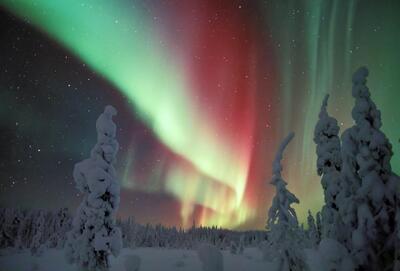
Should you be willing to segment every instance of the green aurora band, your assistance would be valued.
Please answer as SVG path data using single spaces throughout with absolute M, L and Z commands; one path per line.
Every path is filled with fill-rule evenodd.
M 183 201 L 183 210 L 191 209 L 193 204 L 200 204 L 220 213 L 210 218 L 203 218 L 201 222 L 205 224 L 227 226 L 235 226 L 241 224 L 249 217 L 254 215 L 243 200 L 247 179 L 250 155 L 234 148 L 221 141 L 209 127 L 207 119 L 203 118 L 195 105 L 191 102 L 190 91 L 183 67 L 179 64 L 179 60 L 173 59 L 156 37 L 159 36 L 149 20 L 136 12 L 136 8 L 125 3 L 104 0 L 98 1 L 57 1 L 41 0 L 37 1 L 7 0 L 1 3 L 9 10 L 27 21 L 32 23 L 71 50 L 94 70 L 115 85 L 128 98 L 134 102 L 133 112 L 138 113 L 141 117 L 165 145 L 189 161 L 201 173 L 194 176 L 189 176 L 185 169 L 178 165 L 168 173 L 166 191 Z M 188 222 L 188 211 L 182 211 L 184 223 Z M 198 190 L 191 188 L 193 183 L 197 183 Z M 189 182 L 186 177 L 191 177 L 193 181 Z M 230 196 L 220 197 L 227 194 Z
M 193 100 L 185 68 L 178 55 L 170 53 L 159 39 L 160 35 L 149 18 L 127 3 L 102 0 L 95 1 L 3 0 L 0 4 L 11 12 L 33 24 L 62 44 L 114 85 L 129 99 L 133 101 L 132 111 L 138 114 L 160 140 L 174 152 L 189 161 L 200 173 L 194 174 L 177 165 L 168 172 L 165 191 L 182 201 L 182 217 L 185 225 L 196 203 L 221 213 L 200 222 L 207 225 L 217 224 L 226 227 L 235 227 L 257 216 L 264 216 L 265 212 L 252 210 L 243 199 L 248 176 L 250 158 L 249 154 L 216 137 Z M 398 62 L 400 58 L 399 1 L 388 1 L 378 6 L 374 1 L 358 1 L 286 0 L 261 4 L 266 29 L 270 31 L 278 64 L 281 99 L 282 103 L 279 133 L 283 136 L 293 129 L 297 134 L 287 154 L 286 166 L 289 188 L 300 198 L 301 204 L 296 207 L 300 217 L 303 221 L 309 210 L 318 211 L 322 203 L 323 195 L 315 167 L 316 159 L 313 132 L 322 100 L 326 93 L 330 93 L 329 111 L 342 125 L 341 131 L 352 125 L 351 112 L 353 101 L 351 94 L 351 73 L 360 66 L 366 65 L 370 70 L 368 85 L 374 100 L 382 113 L 384 131 L 392 143 L 395 154 L 392 160 L 394 171 L 400 172 L 399 122 L 400 80 Z M 152 178 L 153 185 L 142 187 L 128 181 L 128 170 L 123 180 L 127 188 L 159 192 L 157 172 Z M 132 150 L 127 164 L 133 163 L 135 154 Z

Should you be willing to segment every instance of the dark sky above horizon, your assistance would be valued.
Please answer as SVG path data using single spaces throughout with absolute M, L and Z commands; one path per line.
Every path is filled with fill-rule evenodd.
M 4 0 L 0 5 L 0 206 L 31 208 L 57 208 L 66 206 L 74 211 L 82 197 L 75 188 L 72 173 L 74 164 L 88 157 L 96 141 L 95 122 L 105 105 L 111 104 L 119 110 L 115 119 L 118 129 L 117 137 L 121 147 L 116 166 L 122 186 L 120 216 L 135 216 L 138 221 L 190 227 L 193 218 L 200 224 L 236 228 L 263 228 L 274 190 L 268 184 L 271 172 L 271 163 L 280 140 L 291 130 L 297 134 L 286 153 L 284 173 L 289 189 L 299 197 L 301 203 L 296 208 L 302 220 L 310 209 L 314 212 L 320 208 L 323 197 L 315 166 L 315 148 L 312 135 L 322 100 L 326 93 L 330 93 L 329 112 L 338 119 L 342 131 L 351 125 L 351 73 L 362 64 L 370 69 L 368 83 L 373 99 L 382 113 L 383 129 L 393 145 L 394 155 L 391 166 L 400 174 L 400 111 L 398 107 L 400 82 L 398 62 L 400 58 L 400 1 L 387 1 L 383 4 L 373 1 L 127 1 L 59 1 L 39 0 L 35 2 Z

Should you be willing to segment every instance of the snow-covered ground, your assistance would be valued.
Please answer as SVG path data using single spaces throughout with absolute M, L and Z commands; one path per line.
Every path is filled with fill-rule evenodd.
M 117 258 L 111 258 L 111 266 L 110 271 L 131 271 L 124 268 L 125 259 L 131 255 L 137 255 L 141 260 L 140 271 L 203 271 L 202 266 L 196 251 L 192 250 L 172 249 L 146 248 L 138 248 L 136 249 L 123 249 Z M 16 253 L 4 250 L 0 251 L 0 269 L 6 271 L 77 271 L 77 268 L 68 264 L 65 259 L 63 250 L 50 249 L 46 251 L 39 257 L 35 256 L 31 256 L 29 252 L 20 252 Z M 273 270 L 272 265 L 262 260 L 261 252 L 255 248 L 246 248 L 242 255 L 238 255 L 232 254 L 228 251 L 223 251 L 224 270 L 227 271 L 264 271 Z

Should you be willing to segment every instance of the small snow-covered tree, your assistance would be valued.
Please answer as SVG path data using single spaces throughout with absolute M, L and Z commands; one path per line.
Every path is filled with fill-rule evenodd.
M 239 241 L 238 250 L 238 254 L 243 254 L 245 245 L 245 235 L 241 235 Z
M 317 226 L 318 238 L 320 242 L 322 235 L 322 223 L 321 212 L 317 212 L 316 217 L 316 228 Z
M 121 223 L 121 228 L 123 235 L 123 242 L 124 246 L 131 248 L 134 248 L 136 244 L 135 243 L 135 236 L 137 236 L 136 231 L 135 221 L 133 217 L 129 217 L 126 221 L 122 222 Z
M 319 235 L 316 223 L 314 218 L 310 210 L 308 212 L 307 222 L 308 226 L 307 233 L 307 238 L 309 241 L 310 246 L 314 248 L 318 245 L 319 241 Z
M 273 174 L 271 184 L 275 186 L 276 192 L 269 210 L 267 224 L 267 229 L 269 230 L 268 239 L 269 243 L 264 252 L 264 256 L 270 260 L 276 261 L 279 267 L 278 270 L 286 271 L 287 270 L 304 270 L 304 265 L 302 255 L 302 248 L 299 247 L 300 243 L 300 233 L 297 216 L 295 210 L 290 206 L 295 203 L 299 203 L 299 199 L 286 188 L 287 184 L 283 179 L 281 175 L 282 167 L 281 162 L 283 155 L 283 151 L 294 136 L 294 133 L 290 133 L 282 142 L 278 150 L 274 161 L 273 162 Z
M 382 124 L 380 112 L 371 98 L 369 90 L 366 85 L 368 70 L 364 66 L 355 72 L 352 79 L 353 83 L 352 94 L 355 99 L 355 105 L 352 114 L 355 124 L 343 133 L 342 156 L 343 161 L 342 178 L 347 182 L 347 197 L 342 201 L 344 222 L 351 235 L 351 243 L 350 248 L 360 270 L 392 270 L 395 257 L 396 229 L 395 219 L 398 199 L 399 177 L 392 172 L 390 161 L 393 154 L 391 145 L 385 135 L 380 129 Z
M 49 227 L 51 231 L 47 242 L 47 246 L 51 248 L 55 248 L 59 249 L 63 248 L 65 244 L 66 238 L 65 234 L 69 228 L 71 223 L 71 219 L 67 208 L 61 208 L 56 211 L 58 212 L 52 213 L 51 219 L 49 223 Z
M 232 240 L 230 244 L 230 253 L 233 254 L 237 254 L 238 250 L 238 247 L 235 241 Z
M 30 248 L 32 254 L 35 255 L 39 255 L 42 253 L 43 247 L 43 243 L 45 228 L 45 213 L 43 210 L 39 210 L 36 215 L 33 222 L 34 232 L 31 245 Z
M 116 125 L 111 118 L 118 112 L 111 106 L 106 106 L 104 111 L 99 117 L 96 123 L 97 135 L 97 143 L 91 152 L 91 157 L 75 165 L 73 176 L 75 180 L 77 188 L 83 193 L 84 198 L 78 210 L 73 222 L 73 228 L 69 234 L 66 251 L 66 255 L 69 261 L 78 265 L 87 270 L 107 270 L 109 266 L 109 262 L 108 257 L 111 252 L 114 256 L 118 255 L 122 245 L 120 229 L 116 227 L 115 220 L 115 216 L 119 203 L 120 198 L 119 196 L 120 188 L 114 167 L 115 157 L 119 147 L 118 143 L 115 138 L 116 134 Z
M 18 234 L 18 229 L 20 224 L 23 219 L 23 215 L 21 211 L 18 209 L 14 209 L 6 208 L 3 213 L 0 214 L 0 222 L 1 227 L 0 234 L 0 247 L 3 248 L 11 247 L 15 246 Z
M 329 95 L 326 95 L 323 102 L 319 115 L 319 119 L 314 130 L 314 141 L 317 146 L 316 150 L 317 156 L 317 172 L 321 177 L 322 175 L 321 182 L 324 192 L 325 203 L 321 210 L 322 222 L 322 238 L 331 238 L 337 240 L 343 240 L 342 225 L 340 214 L 339 215 L 338 196 L 342 190 L 341 184 L 340 171 L 342 167 L 341 150 L 341 145 L 339 135 L 339 127 L 336 119 L 330 116 L 327 111 L 327 107 Z
M 24 211 L 19 225 L 15 242 L 15 248 L 20 249 L 28 248 L 30 245 L 31 240 L 32 236 L 31 235 L 33 228 L 34 230 L 33 223 L 33 218 L 31 214 L 33 212 Z

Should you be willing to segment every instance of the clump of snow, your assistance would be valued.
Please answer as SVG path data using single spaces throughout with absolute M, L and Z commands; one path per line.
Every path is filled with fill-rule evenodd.
M 125 255 L 124 260 L 124 266 L 126 271 L 139 271 L 140 269 L 141 262 L 141 258 L 139 256 L 135 255 Z
M 202 264 L 203 270 L 204 271 L 223 271 L 223 257 L 221 251 L 216 247 L 210 244 L 201 244 L 197 250 L 198 256 Z
M 335 240 L 331 239 L 322 239 L 317 249 L 305 249 L 306 261 L 310 271 L 329 271 L 333 270 L 348 271 L 354 271 L 354 264 L 350 255 L 345 247 Z

